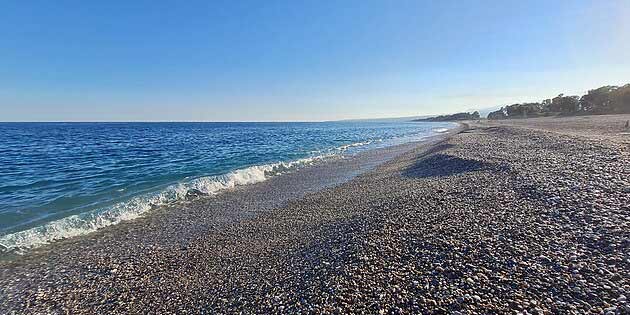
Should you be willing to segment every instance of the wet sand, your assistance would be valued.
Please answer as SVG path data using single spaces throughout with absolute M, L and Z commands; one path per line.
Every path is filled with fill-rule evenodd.
M 627 295 L 630 288 L 630 149 L 618 115 L 570 122 L 572 118 L 473 124 L 464 132 L 421 144 L 412 144 L 375 152 L 358 159 L 327 163 L 214 197 L 194 200 L 185 205 L 154 211 L 151 215 L 79 238 L 63 241 L 0 263 L 0 311 L 4 313 L 297 313 L 503 313 L 508 312 L 549 313 L 628 313 Z

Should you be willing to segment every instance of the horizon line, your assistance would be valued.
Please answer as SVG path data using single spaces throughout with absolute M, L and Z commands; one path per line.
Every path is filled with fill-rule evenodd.
M 443 115 L 446 114 L 434 114 L 432 115 L 423 115 L 405 116 L 387 117 L 365 118 L 347 118 L 324 120 L 262 120 L 258 121 L 238 120 L 223 120 L 225 121 L 218 120 L 214 121 L 208 120 L 24 120 L 4 121 L 0 121 L 0 123 L 305 123 L 328 122 L 357 121 L 360 120 L 377 120 L 414 118 L 419 117 L 427 117 Z

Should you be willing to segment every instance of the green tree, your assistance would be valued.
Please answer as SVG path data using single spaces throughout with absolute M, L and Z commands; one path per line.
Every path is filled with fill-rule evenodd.
M 503 107 L 502 108 L 496 111 L 492 112 L 489 113 L 487 117 L 487 118 L 491 120 L 495 120 L 506 119 L 507 117 Z
M 624 86 L 616 89 L 610 93 L 610 111 L 614 113 L 630 113 L 630 83 Z
M 564 94 L 561 94 L 556 97 L 552 99 L 549 107 L 550 111 L 554 112 L 567 113 L 574 113 L 578 111 L 580 107 L 579 96 L 564 96 Z
M 589 90 L 587 94 L 583 96 L 580 100 L 580 104 L 581 110 L 586 112 L 593 113 L 605 113 L 610 111 L 611 93 L 619 88 L 615 86 L 604 86 L 596 89 Z

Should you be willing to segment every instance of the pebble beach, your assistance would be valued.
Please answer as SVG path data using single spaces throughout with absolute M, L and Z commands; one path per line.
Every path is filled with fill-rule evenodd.
M 468 123 L 463 127 L 434 139 L 376 153 L 361 160 L 332 162 L 206 199 L 193 201 L 179 209 L 161 209 L 135 221 L 103 229 L 84 237 L 57 242 L 21 255 L 0 260 L 0 314 L 123 314 L 274 313 L 341 314 L 630 314 L 630 131 L 623 127 L 630 114 Z

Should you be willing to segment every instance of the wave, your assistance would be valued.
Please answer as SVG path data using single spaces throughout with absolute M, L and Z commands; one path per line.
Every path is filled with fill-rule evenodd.
M 335 149 L 341 152 L 344 152 L 351 148 L 365 146 L 370 144 L 374 142 L 379 142 L 383 140 L 379 139 L 377 140 L 370 140 L 362 142 L 358 142 L 340 146 L 341 147 L 339 147 Z
M 30 249 L 59 240 L 87 234 L 102 228 L 138 218 L 154 208 L 205 195 L 211 195 L 240 186 L 258 183 L 301 166 L 309 165 L 317 161 L 349 153 L 353 149 L 385 141 L 382 139 L 376 139 L 344 145 L 331 149 L 326 152 L 316 151 L 311 152 L 315 156 L 287 162 L 282 162 L 253 166 L 232 171 L 222 175 L 201 177 L 171 185 L 160 191 L 141 195 L 109 207 L 70 216 L 35 227 L 26 230 L 0 236 L 0 253 L 7 252 L 21 254 Z
M 447 128 L 436 128 L 432 129 L 433 132 L 440 133 L 444 133 L 449 131 L 451 129 Z
M 54 241 L 90 233 L 102 228 L 137 218 L 154 208 L 203 195 L 213 195 L 225 190 L 239 186 L 252 184 L 264 181 L 273 176 L 281 174 L 297 167 L 311 164 L 316 161 L 331 157 L 323 155 L 314 157 L 301 159 L 289 162 L 280 162 L 243 168 L 222 175 L 202 177 L 171 185 L 160 191 L 135 197 L 127 201 L 119 203 L 109 207 L 67 217 L 26 230 L 0 236 L 0 252 L 9 251 L 19 254 L 25 251 Z

